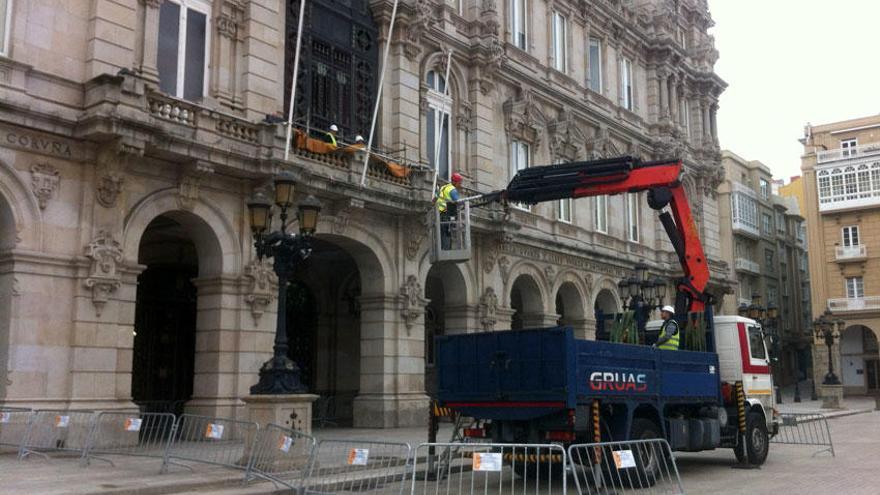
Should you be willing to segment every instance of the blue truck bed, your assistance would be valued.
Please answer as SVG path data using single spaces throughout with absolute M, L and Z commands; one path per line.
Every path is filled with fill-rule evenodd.
M 475 418 L 502 420 L 526 420 L 589 403 L 595 398 L 671 404 L 680 403 L 715 402 L 720 400 L 720 382 L 718 378 L 718 356 L 714 353 L 683 351 L 665 351 L 643 346 L 575 339 L 570 328 L 505 331 L 438 337 L 436 349 L 437 362 L 438 398 L 442 403 Z

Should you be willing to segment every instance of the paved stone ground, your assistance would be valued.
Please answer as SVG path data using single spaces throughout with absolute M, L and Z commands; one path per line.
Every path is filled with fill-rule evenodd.
M 820 449 L 809 446 L 787 446 L 772 444 L 768 462 L 759 470 L 733 470 L 734 456 L 730 449 L 701 453 L 675 454 L 686 493 L 694 494 L 731 495 L 737 494 L 872 495 L 880 494 L 880 412 L 868 412 L 835 418 L 829 422 L 837 456 L 833 457 L 828 453 L 813 454 Z M 117 467 L 112 467 L 98 461 L 88 468 L 81 468 L 76 458 L 30 459 L 20 462 L 12 455 L 0 454 L 0 494 L 97 494 L 106 495 L 193 494 L 243 495 L 281 493 L 268 483 L 256 483 L 244 488 L 240 485 L 242 473 L 225 469 L 197 466 L 194 474 L 177 468 L 165 475 L 156 474 L 161 462 L 154 459 L 117 459 Z M 393 430 L 367 430 L 333 429 L 316 431 L 319 438 L 382 439 L 386 441 L 409 441 L 414 445 L 423 441 L 426 432 L 420 428 Z M 448 438 L 448 432 L 439 436 L 440 441 Z

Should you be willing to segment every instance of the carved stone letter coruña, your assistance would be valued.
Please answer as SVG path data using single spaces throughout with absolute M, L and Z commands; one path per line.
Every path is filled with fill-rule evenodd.
M 496 323 L 497 323 L 497 315 L 498 299 L 493 287 L 487 287 L 480 299 L 479 309 L 480 311 L 480 321 L 483 331 L 493 331 Z
M 49 200 L 52 198 L 60 183 L 59 172 L 56 168 L 48 164 L 38 164 L 31 167 L 33 191 L 38 200 L 40 209 L 45 209 Z
M 90 244 L 86 247 L 85 254 L 91 261 L 89 276 L 85 281 L 84 286 L 92 290 L 92 297 L 97 316 L 100 317 L 104 306 L 111 296 L 121 285 L 121 275 L 118 270 L 123 258 L 123 253 L 119 242 L 115 240 L 109 232 L 102 230 Z
M 404 285 L 400 288 L 400 292 L 402 304 L 401 314 L 408 331 L 412 326 L 419 316 L 423 314 L 425 305 L 422 296 L 422 289 L 415 275 L 409 275 Z
M 255 260 L 245 267 L 244 273 L 244 277 L 248 283 L 248 288 L 245 297 L 245 301 L 251 306 L 251 310 L 255 325 L 259 324 L 260 319 L 265 310 L 276 298 L 278 286 L 278 279 L 272 268 L 272 263 L 268 258 L 261 261 Z

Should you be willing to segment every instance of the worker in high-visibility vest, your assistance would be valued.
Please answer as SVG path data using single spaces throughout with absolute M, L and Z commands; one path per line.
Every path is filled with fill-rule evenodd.
M 451 237 L 452 235 L 451 222 L 455 219 L 457 211 L 457 202 L 460 197 L 457 188 L 461 185 L 462 177 L 459 173 L 453 173 L 451 177 L 451 182 L 441 187 L 435 199 L 435 206 L 440 213 L 441 229 L 441 248 L 446 250 L 451 248 Z
M 663 322 L 661 326 L 660 334 L 656 344 L 653 345 L 659 349 L 670 350 L 679 350 L 680 338 L 679 324 L 674 318 L 674 307 L 667 305 L 661 309 L 661 318 Z
M 329 131 L 325 133 L 325 141 L 329 144 L 334 148 L 338 146 L 337 141 L 337 135 L 339 130 L 336 124 L 332 124 L 329 129 Z

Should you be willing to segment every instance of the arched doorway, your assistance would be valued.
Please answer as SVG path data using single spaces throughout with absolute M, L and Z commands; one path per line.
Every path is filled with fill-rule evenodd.
M 436 376 L 434 372 L 434 364 L 435 350 L 434 341 L 435 337 L 450 334 L 467 333 L 466 305 L 467 301 L 466 287 L 463 275 L 457 265 L 449 264 L 434 264 L 428 272 L 425 283 L 425 298 L 429 301 L 425 310 L 425 388 L 429 396 L 436 396 Z
M 862 325 L 854 325 L 847 328 L 840 337 L 841 377 L 844 387 L 844 393 L 849 395 L 880 394 L 880 353 L 878 353 L 878 340 L 876 335 L 869 327 Z
M 513 284 L 510 295 L 510 305 L 514 312 L 511 321 L 511 328 L 515 330 L 542 326 L 541 318 L 544 311 L 540 287 L 532 276 L 526 274 L 522 274 L 516 278 Z
M 300 264 L 291 281 L 288 293 L 287 324 L 291 358 L 301 367 L 303 381 L 309 391 L 322 397 L 314 405 L 316 417 L 341 425 L 350 426 L 353 421 L 353 401 L 360 389 L 361 331 L 361 316 L 362 272 L 356 259 L 349 246 L 331 236 L 318 236 L 312 240 L 312 254 L 306 261 Z
M 197 291 L 193 281 L 199 275 L 199 256 L 185 218 L 174 214 L 165 214 L 157 217 L 149 223 L 141 238 L 138 251 L 138 263 L 147 266 L 139 276 L 136 297 L 131 393 L 133 401 L 150 411 L 182 413 L 184 404 L 193 397 L 197 307 Z
M 601 290 L 597 293 L 594 308 L 596 323 L 596 340 L 602 340 L 607 339 L 608 326 L 616 314 L 621 311 L 617 299 L 612 291 L 606 288 Z
M 0 402 L 6 397 L 6 393 L 10 336 L 12 296 L 14 279 L 10 264 L 0 263 Z M 16 230 L 12 211 L 4 196 L 0 195 L 0 260 L 15 246 Z
M 586 315 L 585 315 L 583 299 L 577 287 L 571 282 L 564 282 L 559 288 L 556 294 L 555 303 L 555 311 L 559 316 L 557 323 L 561 326 L 570 326 L 574 328 L 577 336 L 582 336 L 584 328 Z

